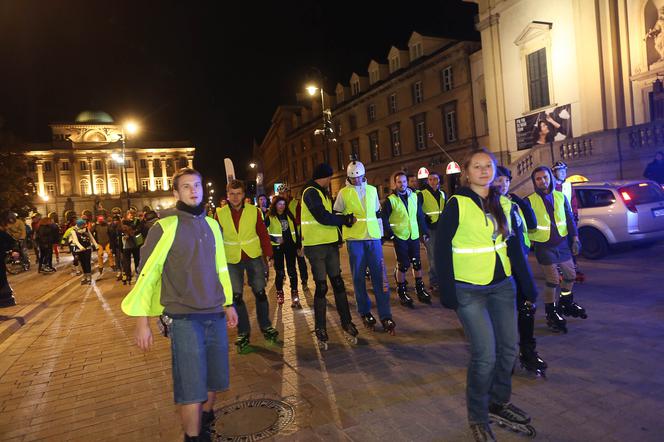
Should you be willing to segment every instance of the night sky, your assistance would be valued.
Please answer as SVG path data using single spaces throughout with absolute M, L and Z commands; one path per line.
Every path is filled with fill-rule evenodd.
M 338 81 L 347 84 L 353 70 L 364 74 L 372 57 L 383 62 L 392 44 L 404 48 L 412 31 L 461 39 L 480 39 L 473 27 L 476 5 L 453 0 L 397 2 L 398 8 L 387 2 L 244 1 L 240 2 L 80 0 L 0 0 L 0 114 L 4 128 L 29 143 L 50 141 L 49 122 L 71 122 L 81 110 L 105 110 L 119 122 L 132 117 L 141 122 L 143 140 L 191 140 L 197 148 L 195 164 L 208 178 L 223 177 L 223 156 L 232 157 L 238 177 L 245 177 L 253 140 L 261 143 L 277 105 L 295 103 L 295 92 L 301 92 L 308 77 L 316 73 L 310 66 L 320 69 L 326 77 L 326 88 L 332 90 Z

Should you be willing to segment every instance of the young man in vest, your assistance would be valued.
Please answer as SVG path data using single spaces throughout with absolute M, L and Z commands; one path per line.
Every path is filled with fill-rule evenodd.
M 384 330 L 393 335 L 396 325 L 392 318 L 389 300 L 389 291 L 384 291 L 383 284 L 383 254 L 381 240 L 383 230 L 377 189 L 373 186 L 366 183 L 364 165 L 358 161 L 352 161 L 347 168 L 347 185 L 340 190 L 334 205 L 334 211 L 346 215 L 354 215 L 358 221 L 351 227 L 342 226 L 342 236 L 347 246 L 357 307 L 365 326 L 370 329 L 374 329 L 376 321 L 371 312 L 371 302 L 367 293 L 365 277 L 365 270 L 369 269 L 380 320 Z
M 407 293 L 406 272 L 412 263 L 416 284 L 416 292 L 420 302 L 431 304 L 431 296 L 425 289 L 422 277 L 422 271 L 419 239 L 421 238 L 425 243 L 429 240 L 428 231 L 421 206 L 418 202 L 417 194 L 408 187 L 407 175 L 400 171 L 393 174 L 392 181 L 394 188 L 394 192 L 390 194 L 384 204 L 382 213 L 385 232 L 385 238 L 393 240 L 397 261 L 397 268 L 396 273 L 397 291 L 401 304 L 413 308 L 413 301 Z
M 534 245 L 536 258 L 545 275 L 546 284 L 544 296 L 547 324 L 553 332 L 567 332 L 566 320 L 560 315 L 587 318 L 585 310 L 574 301 L 572 290 L 576 276 L 572 256 L 578 254 L 581 247 L 575 223 L 569 202 L 562 192 L 554 190 L 553 174 L 548 167 L 540 166 L 535 169 L 530 176 L 536 192 L 526 197 L 537 218 L 537 228 L 529 233 L 529 238 Z M 560 284 L 560 302 L 556 304 L 556 293 Z M 560 282 L 559 267 L 563 278 Z
M 327 190 L 334 170 L 327 164 L 323 163 L 316 166 L 313 175 L 313 179 L 306 183 L 302 194 L 301 211 L 301 223 L 302 241 L 305 254 L 309 260 L 315 283 L 314 305 L 315 323 L 315 332 L 320 348 L 327 349 L 328 335 L 326 325 L 326 294 L 328 289 L 326 278 L 330 279 L 334 295 L 336 307 L 344 331 L 347 335 L 350 342 L 357 343 L 358 332 L 352 320 L 344 283 L 340 273 L 339 246 L 339 228 L 343 225 L 350 227 L 357 221 L 353 214 L 335 215 L 332 211 L 332 202 Z
M 418 203 L 422 208 L 429 233 L 429 241 L 424 243 L 428 259 L 430 291 L 438 290 L 438 282 L 435 270 L 434 255 L 434 249 L 436 229 L 440 217 L 445 206 L 446 196 L 440 187 L 442 183 L 439 172 L 428 172 L 427 180 L 427 184 L 418 194 Z
M 566 163 L 561 161 L 556 161 L 552 168 L 555 184 L 555 190 L 562 192 L 565 196 L 570 204 L 572 212 L 575 222 L 578 222 L 578 203 L 575 192 L 573 191 L 571 182 L 567 180 L 567 175 L 568 167 Z M 579 270 L 577 261 L 575 256 L 572 257 L 575 265 L 576 275 L 576 282 L 585 282 L 585 274 Z
M 237 316 L 232 304 L 231 287 L 220 228 L 214 220 L 205 216 L 205 206 L 202 202 L 203 191 L 200 174 L 192 168 L 179 169 L 173 177 L 174 196 L 178 200 L 175 208 L 162 211 L 162 217 L 150 231 L 142 248 L 139 277 L 135 286 L 122 302 L 122 312 L 138 318 L 135 336 L 138 347 L 146 351 L 153 345 L 153 338 L 148 317 L 163 315 L 160 319 L 169 324 L 167 334 L 171 339 L 173 383 L 175 402 L 181 405 L 181 418 L 186 441 L 210 441 L 209 431 L 215 420 L 213 409 L 216 392 L 227 390 L 229 385 L 228 342 L 226 327 L 236 327 Z
M 216 214 L 224 235 L 224 244 L 233 290 L 233 300 L 238 316 L 238 336 L 236 342 L 237 350 L 242 353 L 249 344 L 250 332 L 250 325 L 247 309 L 243 300 L 244 274 L 246 270 L 249 284 L 256 299 L 256 313 L 259 326 L 266 340 L 276 342 L 278 331 L 272 326 L 269 316 L 269 305 L 265 289 L 266 285 L 264 270 L 264 258 L 269 260 L 273 253 L 270 239 L 259 208 L 245 202 L 245 187 L 243 182 L 239 180 L 233 180 L 227 184 L 227 198 L 229 202 L 227 206 L 217 209 Z
M 288 209 L 295 218 L 296 227 L 301 235 L 300 215 L 301 213 L 301 200 L 293 197 L 290 188 L 284 185 L 283 194 L 288 202 Z M 302 286 L 302 290 L 304 291 L 308 290 L 307 283 L 308 285 L 308 272 L 306 260 L 303 252 L 301 249 L 297 254 L 297 265 L 300 275 L 300 279 Z

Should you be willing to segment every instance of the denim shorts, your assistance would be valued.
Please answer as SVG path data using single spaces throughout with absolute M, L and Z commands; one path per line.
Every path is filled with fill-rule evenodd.
M 172 364 L 174 399 L 176 404 L 184 404 L 201 403 L 207 401 L 207 393 L 227 390 L 229 386 L 228 340 L 225 315 L 221 313 L 207 313 L 205 314 L 167 314 L 174 319 L 170 327 L 171 338 Z

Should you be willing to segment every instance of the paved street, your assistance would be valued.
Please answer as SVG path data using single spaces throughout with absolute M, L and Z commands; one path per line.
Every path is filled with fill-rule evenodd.
M 254 352 L 240 356 L 231 348 L 231 390 L 219 395 L 216 409 L 246 399 L 272 398 L 286 401 L 295 408 L 294 420 L 274 439 L 311 441 L 316 440 L 370 441 L 374 440 L 453 441 L 468 440 L 464 391 L 468 349 L 455 314 L 434 302 L 433 307 L 417 303 L 414 311 L 403 308 L 391 296 L 397 336 L 362 330 L 359 344 L 353 347 L 343 339 L 334 307 L 327 310 L 331 349 L 321 353 L 315 345 L 311 310 L 313 287 L 311 282 L 301 311 L 292 311 L 288 302 L 281 307 L 271 304 L 274 323 L 284 340 L 283 347 L 267 345 L 257 333 L 252 338 Z M 123 315 L 118 307 L 127 290 L 106 273 L 93 287 L 81 286 L 63 270 L 52 276 L 19 275 L 12 280 L 21 306 L 2 310 L 2 326 L 8 321 L 18 323 L 26 304 L 42 306 L 25 320 L 25 325 L 0 335 L 0 439 L 9 441 L 54 440 L 182 440 L 177 408 L 172 404 L 169 341 L 157 335 L 154 350 L 144 355 L 133 343 L 133 320 Z M 576 289 L 577 299 L 589 312 L 589 320 L 571 319 L 567 336 L 548 333 L 542 307 L 537 314 L 536 332 L 539 352 L 549 364 L 548 380 L 515 376 L 513 401 L 531 414 L 540 441 L 656 441 L 664 431 L 664 378 L 660 367 L 664 357 L 664 243 L 653 247 L 625 250 L 598 262 L 580 262 L 588 280 Z M 514 441 L 526 438 L 496 427 L 498 440 Z M 346 252 L 341 256 L 347 287 L 351 288 Z M 389 269 L 394 265 L 393 249 L 385 247 Z M 220 419 L 219 431 L 238 423 Z M 50 291 L 46 301 L 38 298 Z M 245 290 L 245 300 L 253 296 Z

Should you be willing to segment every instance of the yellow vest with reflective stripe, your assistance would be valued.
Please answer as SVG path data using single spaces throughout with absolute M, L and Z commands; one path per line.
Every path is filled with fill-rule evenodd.
M 545 206 L 542 197 L 535 192 L 527 197 L 535 214 L 537 221 L 537 230 L 529 233 L 530 241 L 544 243 L 549 240 L 551 227 L 556 227 L 561 237 L 565 237 L 568 233 L 565 210 L 565 197 L 563 193 L 555 190 L 553 191 L 554 209 L 554 217 L 555 223 L 552 223 Z
M 245 204 L 239 223 L 239 232 L 235 227 L 232 216 L 230 205 L 225 206 L 217 210 L 218 219 L 224 234 L 224 244 L 226 251 L 226 256 L 228 263 L 235 264 L 240 262 L 242 250 L 250 258 L 256 258 L 262 255 L 262 251 L 259 237 L 256 231 L 256 224 L 258 220 L 258 212 L 261 210 L 251 205 Z
M 269 216 L 269 221 L 268 232 L 271 237 L 271 243 L 276 246 L 280 244 L 272 239 L 272 237 L 280 238 L 283 237 L 283 233 L 281 224 L 281 220 L 275 216 Z M 296 235 L 294 223 L 290 217 L 286 215 L 289 227 L 290 232 L 294 243 L 296 242 Z
M 340 190 L 338 197 L 342 199 L 344 203 L 344 215 L 353 214 L 358 221 L 350 228 L 344 225 L 342 229 L 342 236 L 344 240 L 350 239 L 363 240 L 370 238 L 377 239 L 381 237 L 381 233 L 376 214 L 377 191 L 375 187 L 367 184 L 365 194 L 365 206 L 363 206 L 359 198 L 358 192 L 353 187 L 345 187 Z
M 417 219 L 417 196 L 415 192 L 412 192 L 408 198 L 408 211 L 401 198 L 394 194 L 390 194 L 388 197 L 392 210 L 389 219 L 390 226 L 396 237 L 402 240 L 415 239 L 419 239 L 419 231 Z
M 511 264 L 507 255 L 507 243 L 500 233 L 493 239 L 495 227 L 494 223 L 470 197 L 455 195 L 451 197 L 457 199 L 459 212 L 459 221 L 457 230 L 452 240 L 453 264 L 455 280 L 476 285 L 488 285 L 493 279 L 497 254 L 502 264 L 506 276 L 511 276 Z M 508 227 L 511 232 L 511 201 L 501 195 L 500 202 L 508 222 Z
M 443 211 L 445 203 L 445 196 L 444 192 L 440 189 L 440 197 L 437 201 L 432 193 L 428 188 L 419 193 L 421 193 L 423 197 L 423 202 L 422 207 L 424 214 L 430 217 L 432 223 L 436 223 Z
M 317 222 L 309 210 L 305 201 L 304 196 L 307 191 L 314 191 L 318 192 L 326 210 L 332 213 L 332 205 L 331 200 L 318 189 L 314 187 L 308 187 L 302 192 L 301 209 L 301 225 L 302 245 L 309 246 L 334 243 L 338 241 L 338 228 L 334 226 L 323 225 Z
M 164 307 L 160 302 L 161 287 L 163 266 L 175 238 L 178 221 L 178 216 L 170 216 L 156 221 L 162 227 L 163 233 L 149 257 L 142 267 L 141 272 L 135 285 L 122 301 L 121 307 L 123 312 L 130 316 L 157 316 L 163 313 Z M 219 224 L 214 220 L 206 216 L 205 219 L 213 233 L 215 241 L 215 256 L 217 272 L 224 292 L 224 306 L 232 305 L 233 300 L 232 293 L 232 287 L 227 265 L 223 239 Z
M 296 217 L 296 210 L 298 202 L 298 200 L 294 198 L 288 203 L 288 207 L 293 216 Z

